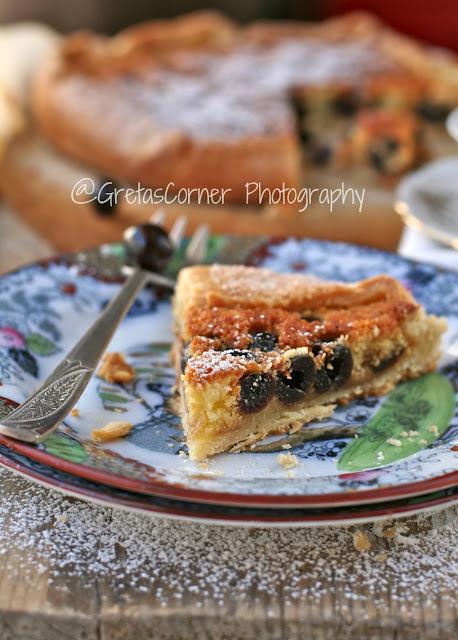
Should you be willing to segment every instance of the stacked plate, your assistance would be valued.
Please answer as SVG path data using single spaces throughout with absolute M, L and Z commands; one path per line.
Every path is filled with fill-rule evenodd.
M 456 406 L 458 382 L 458 274 L 374 250 L 342 244 L 294 239 L 279 241 L 214 236 L 209 246 L 208 260 L 247 262 L 286 272 L 307 272 L 326 279 L 353 281 L 386 272 L 401 280 L 429 312 L 448 317 L 449 329 L 445 339 L 443 359 L 437 372 L 398 386 L 387 398 L 366 398 L 336 410 L 322 439 L 311 437 L 313 423 L 288 439 L 271 438 L 255 451 L 217 456 L 202 466 L 188 459 L 179 420 L 173 411 L 172 390 L 175 375 L 168 358 L 172 340 L 170 300 L 158 292 L 144 290 L 114 338 L 110 350 L 124 352 L 138 373 L 133 384 L 120 386 L 94 378 L 78 404 L 78 408 L 55 433 L 37 447 L 0 437 L 0 463 L 32 480 L 77 497 L 111 506 L 171 517 L 235 525 L 266 526 L 312 526 L 366 521 L 415 513 L 458 501 L 458 416 Z M 120 245 L 112 245 L 24 268 L 0 278 L 0 413 L 4 415 L 32 392 L 76 341 L 119 287 L 123 250 Z M 119 418 L 135 425 L 127 437 L 102 446 L 91 443 L 91 430 Z M 386 443 L 400 423 L 407 434 L 415 431 L 420 437 L 406 437 L 397 448 Z M 286 446 L 300 462 L 293 469 L 284 469 L 277 458 Z M 438 427 L 431 432 L 431 415 Z
M 457 182 L 458 170 L 458 155 L 439 159 L 425 165 L 418 170 L 410 173 L 401 180 L 397 190 L 395 208 L 407 225 L 431 239 L 458 250 L 458 186 Z M 450 135 L 458 142 L 458 108 L 450 113 L 447 122 L 447 129 Z

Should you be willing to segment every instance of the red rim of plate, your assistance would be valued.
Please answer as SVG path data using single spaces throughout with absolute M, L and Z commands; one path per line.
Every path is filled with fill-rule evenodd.
M 210 491 L 190 488 L 180 484 L 170 484 L 157 479 L 145 481 L 133 478 L 129 478 L 65 460 L 52 455 L 36 447 L 0 435 L 0 443 L 15 451 L 47 466 L 88 480 L 131 492 L 207 504 L 270 507 L 274 508 L 309 507 L 353 505 L 386 501 L 397 498 L 410 497 L 448 488 L 458 485 L 458 470 L 421 481 L 380 488 L 357 491 L 351 490 L 341 493 L 320 494 L 307 496 L 246 494 Z
M 44 477 L 40 474 L 24 467 L 20 464 L 12 461 L 0 454 L 0 465 L 13 471 L 44 486 L 87 501 L 111 508 L 122 508 L 165 517 L 171 517 L 196 521 L 226 523 L 230 525 L 258 523 L 268 525 L 281 525 L 310 524 L 323 525 L 333 523 L 361 522 L 396 516 L 400 517 L 457 502 L 458 496 L 442 496 L 428 499 L 423 502 L 404 505 L 386 507 L 382 505 L 378 508 L 354 513 L 350 509 L 346 512 L 315 514 L 306 515 L 302 513 L 297 517 L 290 516 L 283 517 L 276 510 L 272 515 L 236 514 L 207 514 L 194 511 L 189 511 L 178 505 L 170 505 L 166 506 L 147 504 L 136 499 L 133 493 L 130 498 L 117 497 L 101 494 L 91 489 L 69 485 L 65 481 L 52 478 Z

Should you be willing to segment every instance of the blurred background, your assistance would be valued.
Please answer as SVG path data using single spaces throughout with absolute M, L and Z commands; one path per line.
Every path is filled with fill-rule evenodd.
M 456 0 L 417 0 L 413 2 L 401 2 L 397 0 L 221 0 L 209 3 L 198 0 L 187 1 L 171 0 L 167 2 L 144 0 L 68 0 L 64 2 L 57 0 L 0 0 L 0 21 L 37 20 L 45 22 L 60 31 L 67 32 L 82 28 L 89 28 L 111 33 L 142 20 L 172 17 L 192 10 L 217 9 L 240 21 L 248 21 L 260 18 L 315 20 L 355 10 L 367 10 L 383 19 L 389 25 L 405 33 L 435 44 L 458 50 L 458 9 Z
M 63 152 L 58 140 L 52 140 L 39 126 L 33 106 L 32 87 L 43 60 L 59 46 L 60 36 L 79 30 L 89 30 L 110 35 L 142 21 L 171 18 L 193 11 L 214 9 L 242 23 L 265 19 L 280 20 L 319 21 L 357 11 L 367 12 L 381 19 L 387 26 L 434 47 L 458 51 L 458 0 L 416 0 L 413 4 L 396 0 L 219 0 L 209 4 L 200 0 L 159 2 L 151 0 L 0 0 L 0 199 L 0 273 L 24 263 L 55 253 L 79 250 L 91 245 L 118 240 L 126 226 L 132 223 L 132 211 L 97 211 L 89 204 L 84 210 L 70 202 L 70 189 L 81 176 L 90 176 L 100 186 L 109 174 L 115 181 L 124 179 L 87 158 Z M 357 216 L 354 212 L 332 215 L 296 216 L 285 232 L 281 216 L 277 225 L 261 231 L 274 235 L 281 233 L 347 241 L 402 252 L 410 257 L 434 256 L 440 250 L 436 236 L 424 232 L 424 223 L 412 218 L 407 221 L 414 229 L 404 230 L 405 221 L 393 207 L 397 185 L 409 172 L 439 157 L 456 155 L 458 132 L 458 109 L 455 124 L 456 136 L 447 134 L 446 117 L 458 104 L 458 58 L 446 53 L 447 67 L 443 84 L 455 87 L 445 97 L 439 92 L 433 102 L 421 102 L 416 92 L 425 78 L 424 65 L 411 78 L 401 74 L 381 81 L 381 96 L 360 101 L 352 112 L 335 114 L 341 96 L 332 94 L 336 87 L 328 87 L 321 98 L 323 104 L 317 108 L 304 102 L 296 120 L 312 121 L 322 137 L 317 145 L 303 140 L 311 134 L 306 127 L 294 131 L 307 155 L 306 185 L 326 187 L 342 183 L 367 188 L 365 216 Z M 366 133 L 357 111 L 377 110 L 380 106 L 400 117 L 399 135 L 386 127 L 364 152 L 364 161 L 351 162 L 344 172 L 329 168 L 329 121 L 335 129 L 335 137 L 351 138 L 358 154 L 359 136 Z M 216 233 L 236 232 L 254 234 L 245 217 L 227 207 L 203 216 Z M 458 246 L 458 208 L 446 201 L 440 218 L 432 221 L 445 228 L 441 241 L 446 245 Z M 414 149 L 413 159 L 394 175 L 377 166 L 389 156 L 401 155 L 406 147 Z M 406 122 L 414 122 L 406 144 L 403 140 Z M 444 263 L 458 265 L 456 250 Z M 344 95 L 343 110 L 353 108 Z M 257 214 L 251 217 L 259 234 Z M 397 105 L 399 91 L 406 104 Z M 314 122 L 313 108 L 321 112 Z M 196 216 L 196 224 L 202 222 L 199 211 Z M 430 197 L 429 202 L 436 206 L 438 200 Z M 94 140 L 99 133 L 94 126 Z

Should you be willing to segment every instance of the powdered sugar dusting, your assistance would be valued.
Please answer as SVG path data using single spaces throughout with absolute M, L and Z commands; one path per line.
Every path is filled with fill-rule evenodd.
M 360 601 L 362 615 L 369 615 L 363 603 L 374 602 L 382 616 L 389 603 L 397 602 L 406 607 L 421 600 L 425 606 L 434 601 L 439 590 L 443 601 L 453 604 L 458 583 L 458 559 L 456 553 L 458 522 L 456 509 L 437 515 L 388 527 L 382 524 L 357 527 L 370 542 L 362 552 L 354 547 L 355 527 L 307 529 L 255 530 L 173 522 L 95 506 L 69 498 L 14 477 L 15 495 L 3 495 L 0 502 L 0 556 L 2 564 L 9 571 L 20 569 L 23 580 L 28 570 L 48 572 L 50 582 L 64 584 L 59 576 L 81 576 L 89 586 L 101 579 L 112 583 L 123 597 L 135 599 L 135 593 L 150 592 L 164 607 L 190 597 L 194 606 L 200 606 L 209 599 L 223 606 L 232 601 L 270 599 L 274 604 L 282 591 L 286 607 L 303 606 L 305 602 L 316 603 L 328 598 L 330 592 L 337 593 L 342 610 L 351 610 Z M 0 482 L 11 482 L 10 472 L 0 471 Z M 14 555 L 14 566 L 9 560 Z
M 378 52 L 372 42 L 363 40 L 355 42 L 325 43 L 314 40 L 287 40 L 267 48 L 242 45 L 227 54 L 201 54 L 194 57 L 193 68 L 184 70 L 156 69 L 137 78 L 130 76 L 123 85 L 123 93 L 147 114 L 164 130 L 178 130 L 186 134 L 202 138 L 236 138 L 241 136 L 292 131 L 296 125 L 285 95 L 295 87 L 316 86 L 334 83 L 355 86 L 361 85 L 370 76 L 393 66 L 392 62 Z

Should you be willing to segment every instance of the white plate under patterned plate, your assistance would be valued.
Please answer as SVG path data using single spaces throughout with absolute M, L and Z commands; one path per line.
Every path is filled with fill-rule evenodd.
M 458 108 L 455 108 L 448 116 L 446 122 L 446 126 L 447 130 L 454 140 L 458 141 Z
M 395 209 L 408 225 L 432 239 L 458 249 L 458 156 L 453 156 L 434 161 L 403 178 L 399 184 L 396 196 Z
M 308 272 L 324 278 L 351 281 L 386 272 L 400 279 L 431 312 L 448 317 L 449 329 L 444 345 L 446 353 L 438 373 L 398 387 L 388 398 L 359 400 L 337 410 L 328 422 L 334 433 L 331 439 L 305 442 L 292 449 L 301 463 L 290 473 L 277 463 L 277 452 L 216 455 L 205 468 L 179 453 L 186 450 L 180 425 L 168 402 L 175 375 L 169 364 L 171 312 L 169 299 L 150 290 L 144 291 L 117 332 L 110 349 L 124 352 L 139 374 L 132 385 L 112 385 L 95 377 L 78 404 L 80 416 L 68 418 L 59 430 L 38 447 L 0 437 L 3 452 L 9 450 L 61 472 L 127 491 L 199 503 L 269 508 L 330 507 L 398 499 L 445 489 L 458 484 L 458 421 L 455 398 L 458 374 L 458 355 L 453 346 L 458 340 L 458 274 L 424 264 L 411 262 L 392 254 L 354 246 L 309 240 L 268 241 L 218 237 L 212 239 L 208 259 L 247 261 L 285 272 Z M 0 278 L 0 409 L 6 412 L 31 393 L 94 319 L 119 286 L 119 267 L 123 257 L 120 245 L 111 245 L 73 256 L 66 256 L 44 264 L 35 264 Z M 90 442 L 91 429 L 121 417 L 135 425 L 128 437 L 101 447 Z M 419 437 L 406 439 L 401 447 L 390 447 L 385 441 L 399 429 L 420 430 Z M 344 435 L 349 426 L 359 426 L 358 446 Z M 432 420 L 440 426 L 438 435 L 425 428 Z M 388 413 L 390 420 L 380 420 L 381 412 Z M 384 461 L 373 453 L 383 450 Z

